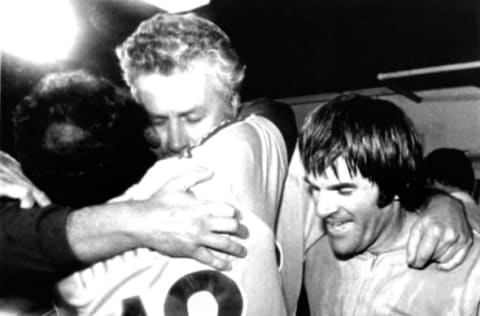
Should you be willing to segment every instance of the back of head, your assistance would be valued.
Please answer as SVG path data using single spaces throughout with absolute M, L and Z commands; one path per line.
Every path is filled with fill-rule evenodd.
M 413 124 L 401 109 L 391 102 L 358 95 L 342 95 L 313 111 L 308 117 L 301 131 L 299 142 L 300 153 L 307 172 L 317 175 L 322 174 L 327 167 L 332 166 L 336 171 L 335 162 L 337 158 L 342 157 L 346 162 L 350 172 L 355 175 L 358 171 L 363 177 L 378 185 L 380 192 L 379 206 L 383 206 L 389 203 L 395 195 L 399 196 L 405 206 L 415 201 L 409 201 L 410 197 L 409 191 L 417 183 L 417 170 L 422 157 L 422 146 Z
M 15 138 L 15 145 L 18 157 L 26 174 L 37 185 L 56 203 L 80 206 L 103 202 L 122 192 L 141 177 L 148 167 L 153 163 L 154 159 L 145 142 L 143 134 L 149 122 L 146 113 L 126 92 L 121 90 L 108 81 L 81 71 L 51 74 L 42 79 L 30 95 L 24 98 L 17 107 L 14 114 Z
M 425 158 L 422 165 L 422 174 L 428 185 L 434 186 L 439 184 L 453 190 L 460 190 L 472 194 L 474 189 L 475 180 L 475 176 L 472 164 L 470 160 L 461 149 L 449 148 L 439 148 L 428 154 Z
M 132 84 L 139 75 L 157 73 L 164 75 L 169 75 L 173 73 L 187 71 L 198 61 L 206 61 L 211 69 L 212 77 L 217 79 L 223 91 L 231 98 L 236 95 L 244 76 L 244 67 L 240 62 L 229 38 L 217 25 L 210 21 L 192 13 L 184 14 L 160 13 L 141 23 L 134 33 L 121 45 L 116 49 L 125 80 L 133 90 Z

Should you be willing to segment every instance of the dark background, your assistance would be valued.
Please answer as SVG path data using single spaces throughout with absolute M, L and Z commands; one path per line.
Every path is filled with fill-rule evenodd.
M 247 75 L 242 93 L 244 100 L 260 97 L 278 98 L 372 87 L 383 85 L 376 80 L 377 73 L 399 70 L 480 60 L 480 1 L 476 0 L 396 0 L 213 0 L 210 5 L 197 10 L 220 25 L 230 36 L 237 50 L 247 65 Z M 140 21 L 154 15 L 160 9 L 136 0 L 73 0 L 81 23 L 82 35 L 74 53 L 70 59 L 54 65 L 35 65 L 2 53 L 1 94 L 2 119 L 1 124 L 2 148 L 9 150 L 11 146 L 10 110 L 41 76 L 50 71 L 83 68 L 108 77 L 121 84 L 120 72 L 113 49 L 132 32 Z M 425 76 L 406 83 L 409 89 L 415 89 L 466 84 L 479 84 L 480 75 L 479 71 L 465 71 L 438 77 Z

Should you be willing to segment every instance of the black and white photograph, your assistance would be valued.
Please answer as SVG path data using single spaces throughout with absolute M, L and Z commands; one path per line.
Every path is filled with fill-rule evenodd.
M 480 1 L 377 0 L 1 0 L 0 13 L 0 316 L 480 316 Z

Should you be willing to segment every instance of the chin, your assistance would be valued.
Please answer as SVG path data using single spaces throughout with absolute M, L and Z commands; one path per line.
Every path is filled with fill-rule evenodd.
M 352 258 L 357 255 L 356 253 L 352 252 L 345 252 L 335 251 L 335 250 L 333 251 L 336 258 L 340 260 L 348 260 Z
M 337 258 L 341 260 L 346 260 L 350 259 L 358 254 L 358 253 L 354 248 L 350 247 L 346 247 L 341 245 L 337 245 L 331 242 L 331 244 L 330 245 L 335 256 Z

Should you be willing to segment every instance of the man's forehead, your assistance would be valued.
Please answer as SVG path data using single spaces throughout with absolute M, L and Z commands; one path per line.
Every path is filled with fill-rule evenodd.
M 215 90 L 215 81 L 210 79 L 211 75 L 205 66 L 198 65 L 182 72 L 178 72 L 168 75 L 164 75 L 157 73 L 142 74 L 135 80 L 134 85 L 137 91 L 137 95 L 151 113 L 182 113 L 190 111 L 197 107 L 208 106 L 212 99 L 217 97 Z
M 307 177 L 307 181 L 312 184 L 329 183 L 327 184 L 336 183 L 351 183 L 360 181 L 365 180 L 358 170 L 350 170 L 347 163 L 343 157 L 338 157 L 333 163 L 324 170 L 324 172 L 315 177 L 311 172 Z

